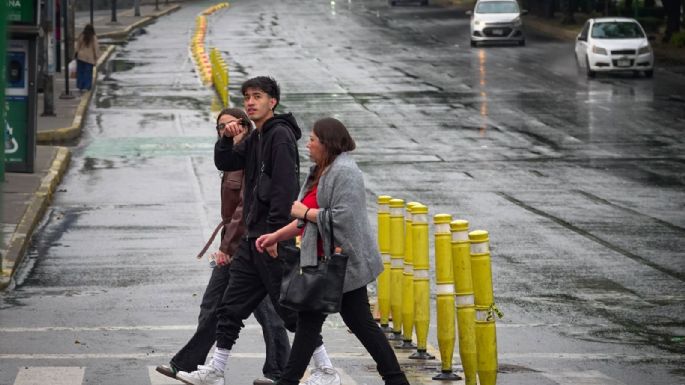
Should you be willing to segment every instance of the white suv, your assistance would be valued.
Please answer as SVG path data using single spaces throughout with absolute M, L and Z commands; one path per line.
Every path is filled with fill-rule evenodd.
M 515 42 L 522 46 L 525 45 L 525 38 L 521 16 L 527 14 L 526 10 L 521 11 L 516 0 L 479 0 L 476 4 L 473 11 L 467 11 L 466 14 L 471 16 L 470 29 L 470 34 L 471 46 L 475 46 L 480 42 L 488 42 L 492 41 L 499 42 Z

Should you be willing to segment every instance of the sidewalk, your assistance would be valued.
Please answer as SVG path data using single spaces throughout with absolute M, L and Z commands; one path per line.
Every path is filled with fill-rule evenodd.
M 81 95 L 75 85 L 75 79 L 70 79 L 69 84 L 70 93 L 74 98 L 62 100 L 59 96 L 65 92 L 64 72 L 54 75 L 54 116 L 40 116 L 44 111 L 44 94 L 37 94 L 37 142 L 35 170 L 33 174 L 19 173 L 6 173 L 4 182 L 0 184 L 0 291 L 10 285 L 17 268 L 23 260 L 33 232 L 43 216 L 55 191 L 67 169 L 70 158 L 70 150 L 66 147 L 51 146 L 46 144 L 64 142 L 80 137 L 84 118 L 96 84 L 95 79 L 92 90 Z M 118 23 L 110 23 L 111 14 L 99 10 L 94 16 L 94 26 L 101 43 L 123 43 L 132 32 L 162 16 L 179 9 L 181 5 L 174 4 L 164 6 L 160 5 L 160 10 L 156 11 L 153 5 L 141 5 L 141 16 L 135 17 L 133 9 L 120 10 L 117 14 Z M 97 79 L 97 72 L 115 50 L 116 46 L 101 44 L 101 53 L 94 72 L 94 78 Z M 75 31 L 81 31 L 90 20 L 89 12 L 78 12 L 75 21 Z

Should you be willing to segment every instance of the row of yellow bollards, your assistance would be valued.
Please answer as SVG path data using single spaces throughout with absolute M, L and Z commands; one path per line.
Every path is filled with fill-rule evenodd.
M 223 8 L 229 7 L 229 3 L 220 3 L 204 10 L 201 14 L 196 17 L 196 23 L 190 47 L 193 59 L 194 59 L 197 71 L 204 85 L 209 85 L 213 83 L 213 68 L 212 63 L 205 47 L 205 38 L 207 27 L 207 18 L 205 17 Z M 226 79 L 228 79 L 227 70 L 226 66 Z M 227 100 L 225 104 L 227 106 Z
M 493 296 L 488 233 L 482 230 L 469 231 L 467 220 L 453 220 L 450 214 L 438 214 L 433 217 L 435 250 L 437 337 L 441 359 L 441 373 L 432 378 L 438 380 L 457 380 L 461 378 L 452 371 L 452 357 L 454 352 L 458 325 L 459 351 L 467 385 L 475 385 L 479 379 L 481 385 L 495 385 L 497 373 L 497 352 L 494 313 L 502 317 L 495 305 Z M 378 197 L 378 233 L 379 249 L 383 259 L 384 269 L 378 279 L 378 305 L 381 327 L 387 332 L 391 332 L 390 339 L 401 340 L 400 349 L 417 349 L 410 359 L 434 359 L 427 351 L 427 341 L 430 322 L 430 280 L 428 207 L 416 202 L 404 203 L 403 199 L 393 199 L 386 195 Z M 416 335 L 416 346 L 411 342 L 414 331 Z M 392 329 L 388 326 L 392 314 Z
M 210 57 L 212 80 L 215 89 L 224 107 L 228 107 L 228 94 L 229 80 L 228 67 L 217 48 L 212 48 L 210 52 Z

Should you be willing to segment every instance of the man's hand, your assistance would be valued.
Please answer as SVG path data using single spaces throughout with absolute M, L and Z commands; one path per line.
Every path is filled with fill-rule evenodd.
M 222 135 L 226 137 L 234 137 L 245 131 L 246 129 L 245 127 L 241 125 L 239 120 L 235 120 L 226 124 L 221 132 Z
M 275 258 L 277 257 L 277 247 L 278 237 L 276 233 L 265 234 L 256 239 L 255 245 L 256 249 L 261 253 L 266 252 L 271 256 Z

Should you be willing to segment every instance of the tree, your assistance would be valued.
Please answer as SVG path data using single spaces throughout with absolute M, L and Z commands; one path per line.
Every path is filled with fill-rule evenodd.
M 680 31 L 681 17 L 681 0 L 662 0 L 666 17 L 666 28 L 664 37 L 662 41 L 669 42 L 673 34 Z
M 574 16 L 574 12 L 576 8 L 576 0 L 561 0 L 561 5 L 562 11 L 564 15 L 562 19 L 562 24 L 575 24 L 576 22 Z

